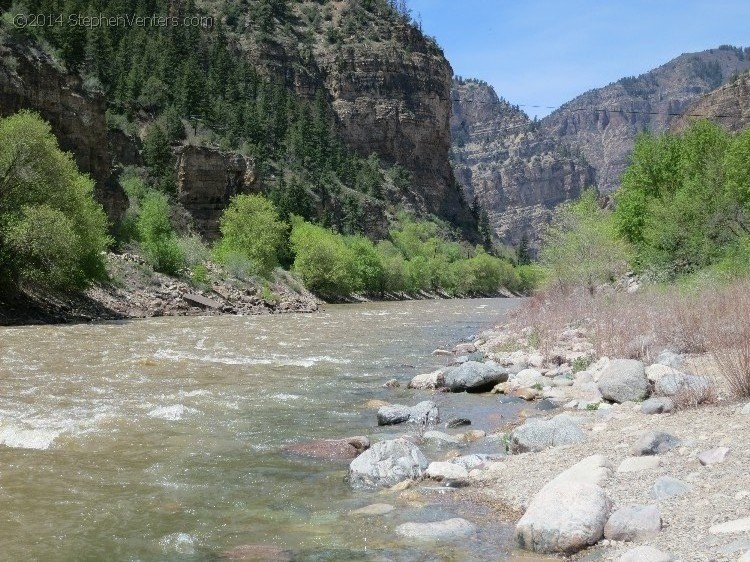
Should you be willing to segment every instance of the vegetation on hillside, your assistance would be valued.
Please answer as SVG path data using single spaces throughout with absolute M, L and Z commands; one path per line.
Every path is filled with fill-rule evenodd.
M 93 181 L 79 172 L 71 156 L 60 150 L 48 124 L 36 114 L 24 111 L 9 117 L 0 119 L 0 289 L 7 290 L 27 286 L 46 289 L 65 290 L 81 289 L 91 281 L 104 278 L 104 265 L 101 254 L 108 246 L 107 223 L 103 208 L 93 200 Z
M 615 194 L 615 211 L 600 208 L 593 192 L 588 192 L 577 202 L 560 207 L 546 235 L 540 256 L 550 282 L 561 288 L 584 287 L 593 294 L 596 285 L 619 278 L 628 267 L 652 280 L 673 281 L 691 275 L 719 274 L 722 278 L 743 276 L 750 272 L 750 128 L 739 134 L 732 134 L 705 120 L 693 122 L 682 134 L 641 134 L 636 141 L 630 164 L 623 176 L 621 186 Z

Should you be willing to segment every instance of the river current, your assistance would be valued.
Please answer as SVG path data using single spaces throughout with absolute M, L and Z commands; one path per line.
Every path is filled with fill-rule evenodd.
M 492 431 L 512 411 L 495 395 L 429 394 L 404 389 L 410 377 L 446 364 L 447 359 L 430 355 L 436 347 L 449 347 L 499 320 L 519 302 L 510 298 L 403 302 L 332 306 L 319 313 L 275 316 L 163 318 L 126 322 L 65 326 L 36 326 L 0 329 L 0 552 L 1 560 L 48 560 L 215 561 L 243 544 L 286 548 L 296 560 L 500 560 L 508 556 L 511 531 L 478 508 L 449 500 L 450 493 L 414 493 L 407 499 L 375 492 L 352 491 L 344 481 L 348 463 L 293 458 L 281 452 L 286 445 L 313 439 L 365 435 L 377 439 L 414 430 L 407 428 L 377 428 L 374 411 L 365 405 L 371 398 L 410 404 L 429 397 L 439 403 L 443 420 L 458 415 L 472 419 L 472 428 Z M 448 544 L 419 544 L 398 538 L 392 530 L 405 521 L 433 521 L 461 515 L 479 524 L 478 537 Z M 351 510 L 383 501 L 395 505 L 395 511 L 380 517 L 353 517 Z M 402 389 L 381 388 L 393 376 L 402 382 Z M 442 459 L 444 452 L 424 450 L 430 460 Z

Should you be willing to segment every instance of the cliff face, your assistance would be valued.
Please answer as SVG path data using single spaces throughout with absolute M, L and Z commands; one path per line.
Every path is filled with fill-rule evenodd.
M 210 241 L 218 239 L 220 235 L 218 221 L 231 198 L 238 194 L 258 191 L 257 171 L 253 160 L 236 154 L 228 154 L 209 148 L 186 146 L 177 151 L 176 158 L 178 201 L 190 214 L 197 232 Z
M 482 208 L 487 211 L 493 230 L 505 244 L 516 246 L 524 235 L 533 243 L 544 224 L 549 223 L 554 207 L 566 201 L 577 198 L 585 187 L 595 185 L 594 170 L 580 157 L 572 156 L 554 139 L 547 135 L 521 111 L 499 98 L 491 87 L 482 82 L 455 80 L 453 84 L 451 130 L 453 141 L 452 160 L 456 175 L 470 201 L 476 197 Z
M 433 213 L 460 226 L 473 226 L 473 219 L 451 169 L 449 155 L 451 143 L 449 124 L 451 109 L 450 97 L 452 68 L 437 45 L 401 18 L 378 8 L 365 9 L 364 3 L 353 0 L 330 0 L 325 2 L 300 2 L 293 5 L 292 27 L 277 30 L 272 41 L 259 42 L 253 37 L 243 36 L 243 47 L 256 66 L 268 75 L 282 79 L 301 96 L 310 98 L 322 88 L 336 118 L 338 130 L 347 145 L 365 158 L 374 152 L 387 165 L 399 164 L 412 172 L 413 188 L 391 202 L 408 206 L 418 213 Z
M 637 133 L 644 130 L 657 133 L 665 131 L 680 114 L 686 112 L 693 102 L 702 95 L 725 83 L 733 74 L 750 68 L 750 50 L 728 47 L 723 47 L 697 53 L 684 54 L 661 66 L 637 77 L 624 78 L 605 87 L 589 91 L 562 106 L 542 121 L 542 127 L 550 135 L 574 150 L 580 151 L 596 170 L 599 189 L 603 192 L 610 192 L 617 188 Z
M 739 75 L 735 75 L 728 83 L 706 94 L 691 104 L 687 111 L 687 116 L 679 118 L 671 125 L 670 130 L 679 131 L 685 128 L 690 121 L 697 118 L 690 115 L 701 115 L 730 131 L 736 132 L 750 126 L 750 71 Z
M 105 101 L 102 95 L 86 92 L 79 77 L 63 73 L 47 55 L 19 45 L 0 45 L 0 115 L 6 116 L 25 108 L 36 111 L 49 122 L 62 150 L 71 152 L 79 168 L 90 174 L 95 183 L 95 196 L 104 208 L 111 220 L 118 220 L 127 206 L 127 198 L 112 173 L 112 168 L 108 148 L 107 128 L 105 117 Z

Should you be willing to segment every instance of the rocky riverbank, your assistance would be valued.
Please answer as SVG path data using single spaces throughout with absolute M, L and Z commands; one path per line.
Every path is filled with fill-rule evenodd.
M 11 295 L 0 295 L 0 325 L 83 322 L 105 320 L 129 319 L 165 316 L 199 316 L 226 314 L 249 315 L 316 311 L 322 303 L 286 272 L 280 272 L 270 282 L 255 278 L 241 279 L 227 276 L 218 266 L 210 266 L 205 277 L 199 281 L 177 278 L 154 272 L 139 255 L 110 253 L 107 257 L 107 266 L 110 282 L 94 285 L 82 293 L 66 294 L 28 291 Z
M 378 425 L 412 424 L 412 431 L 376 443 L 357 455 L 349 467 L 348 480 L 355 489 L 378 490 L 404 497 L 434 486 L 451 488 L 454 498 L 488 505 L 500 520 L 515 526 L 515 543 L 518 548 L 542 556 L 566 557 L 573 560 L 632 561 L 750 561 L 750 484 L 746 476 L 750 457 L 750 404 L 734 399 L 713 362 L 705 355 L 685 355 L 666 350 L 651 362 L 597 356 L 584 328 L 568 329 L 560 333 L 555 344 L 542 351 L 534 347 L 534 332 L 503 325 L 451 350 L 436 350 L 451 366 L 411 378 L 408 388 L 438 392 L 495 392 L 501 401 L 522 401 L 531 407 L 490 434 L 470 429 L 471 420 L 440 420 L 435 402 L 425 400 L 415 405 L 376 403 Z M 454 519 L 400 526 L 396 533 L 425 540 L 454 540 L 473 535 L 482 522 Z M 385 383 L 394 389 L 407 383 L 395 379 Z

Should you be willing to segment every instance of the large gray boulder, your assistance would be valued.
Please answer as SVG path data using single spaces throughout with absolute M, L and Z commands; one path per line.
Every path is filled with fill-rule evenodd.
M 508 381 L 508 371 L 498 365 L 481 363 L 474 361 L 468 361 L 461 365 L 449 368 L 445 371 L 443 376 L 444 384 L 450 391 L 455 392 L 467 391 L 472 392 L 490 391 L 496 384 Z
M 548 420 L 531 418 L 522 425 L 512 431 L 509 438 L 509 451 L 514 454 L 528 452 L 537 452 L 552 447 L 576 443 L 585 440 L 586 436 L 574 418 L 563 413 Z
M 655 390 L 657 394 L 665 396 L 675 396 L 681 394 L 686 394 L 690 397 L 693 397 L 697 403 L 703 402 L 707 398 L 711 396 L 714 385 L 712 380 L 709 377 L 697 375 L 689 375 L 681 373 L 673 373 L 665 375 L 657 380 L 655 384 Z
M 648 397 L 649 387 L 649 382 L 646 376 L 643 363 L 635 360 L 618 359 L 610 362 L 601 374 L 598 385 L 603 397 L 608 400 L 619 403 L 630 401 L 640 401 Z
M 426 523 L 411 522 L 402 524 L 396 527 L 396 533 L 401 536 L 407 538 L 421 540 L 450 540 L 468 537 L 476 534 L 477 530 L 476 526 L 464 519 L 460 518 L 455 518 L 442 521 Z
M 420 390 L 434 390 L 444 386 L 444 369 L 440 369 L 429 373 L 417 375 L 413 377 L 408 385 L 408 388 Z
M 611 515 L 604 528 L 604 536 L 608 539 L 618 541 L 632 541 L 642 538 L 647 538 L 659 533 L 662 527 L 662 521 L 659 508 L 655 505 L 633 505 L 620 508 Z
M 351 486 L 355 488 L 367 488 L 388 487 L 408 479 L 416 479 L 423 475 L 428 466 L 428 461 L 416 445 L 404 438 L 400 438 L 377 443 L 360 455 L 350 463 L 347 479 Z
M 437 405 L 431 401 L 423 401 L 412 407 L 396 404 L 379 407 L 377 414 L 378 426 L 394 425 L 406 422 L 416 423 L 426 425 L 437 423 L 439 420 L 439 413 Z
M 542 553 L 559 553 L 572 554 L 598 542 L 603 537 L 604 527 L 612 508 L 612 504 L 602 487 L 611 474 L 611 467 L 600 454 L 585 459 L 559 475 L 545 486 L 532 500 L 527 510 L 516 526 L 516 539 L 521 548 Z

